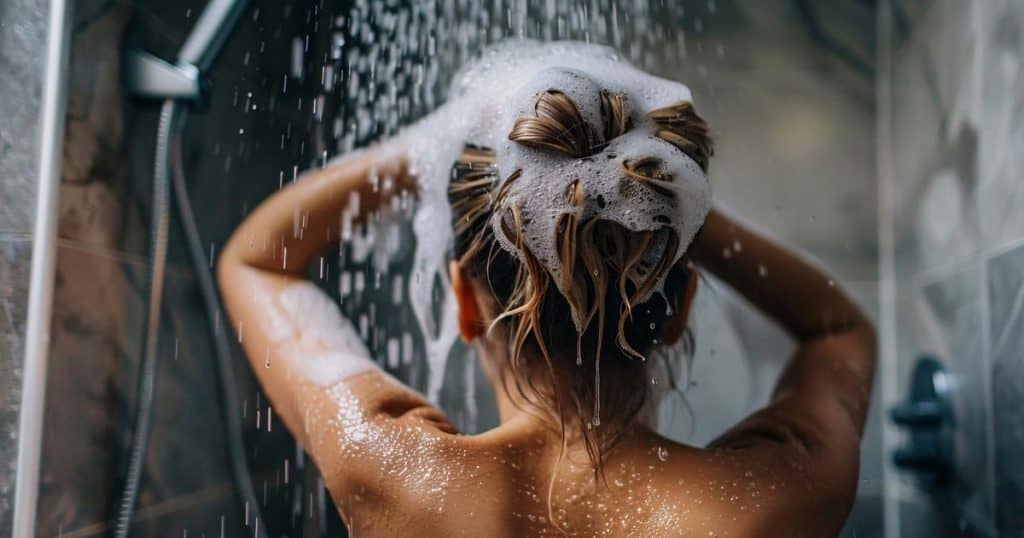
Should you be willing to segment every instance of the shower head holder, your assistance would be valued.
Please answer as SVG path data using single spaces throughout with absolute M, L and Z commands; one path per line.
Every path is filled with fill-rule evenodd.
M 208 86 L 198 67 L 186 62 L 172 64 L 148 52 L 137 49 L 127 49 L 124 59 L 124 82 L 127 93 L 135 97 L 160 100 L 172 99 L 186 102 L 201 108 L 207 103 Z

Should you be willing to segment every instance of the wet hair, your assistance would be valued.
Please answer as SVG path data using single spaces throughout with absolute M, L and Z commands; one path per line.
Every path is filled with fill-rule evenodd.
M 645 255 L 656 241 L 669 241 L 664 253 L 677 252 L 679 238 L 670 226 L 648 231 L 631 231 L 616 222 L 567 214 L 560 216 L 556 229 L 557 256 L 563 268 L 559 283 L 524 243 L 522 218 L 517 207 L 500 204 L 510 188 L 523 175 L 520 169 L 499 179 L 494 149 L 467 145 L 453 167 L 449 193 L 455 238 L 454 255 L 460 268 L 488 285 L 499 313 L 494 323 L 507 324 L 509 340 L 508 372 L 520 397 L 551 413 L 563 436 L 570 421 L 578 426 L 596 471 L 600 469 L 604 456 L 626 432 L 649 399 L 650 376 L 646 362 L 659 343 L 663 323 L 679 308 L 684 298 L 689 270 L 685 254 L 677 263 L 667 253 L 651 267 L 642 267 Z M 586 158 L 632 128 L 621 94 L 601 92 L 603 129 L 596 129 L 585 121 L 571 97 L 554 89 L 539 95 L 533 116 L 518 118 L 508 138 L 516 143 L 573 158 Z M 657 136 L 685 153 L 706 172 L 713 150 L 707 124 L 686 101 L 647 112 Z M 639 158 L 623 162 L 622 183 L 639 182 L 657 190 L 659 182 L 673 179 L 659 174 L 651 159 Z M 500 219 L 502 233 L 517 246 L 518 255 L 509 252 L 496 241 L 492 218 L 494 210 L 509 212 Z M 585 196 L 578 180 L 563 193 L 551 192 L 551 196 L 566 196 L 571 206 L 580 207 Z M 650 294 L 656 283 L 666 275 L 663 294 Z

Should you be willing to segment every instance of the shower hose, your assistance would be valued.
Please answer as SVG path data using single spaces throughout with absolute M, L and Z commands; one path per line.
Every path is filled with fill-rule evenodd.
M 183 168 L 181 149 L 181 134 L 185 127 L 186 111 L 173 98 L 163 101 L 157 130 L 153 184 L 153 199 L 150 241 L 151 256 L 150 283 L 144 340 L 143 357 L 138 376 L 138 400 L 128 466 L 118 506 L 114 532 L 115 538 L 123 538 L 128 536 L 139 491 L 143 464 L 146 456 L 152 420 L 159 354 L 158 342 L 169 233 L 170 199 L 172 175 L 175 199 L 187 245 L 189 255 L 204 303 L 214 347 L 215 370 L 220 387 L 220 406 L 225 427 L 226 447 L 232 477 L 242 503 L 246 526 L 252 526 L 255 537 L 267 536 L 245 455 L 242 423 L 236 411 L 238 393 L 232 366 L 230 348 L 225 332 L 219 323 L 220 305 L 212 275 L 206 263 L 198 228 L 191 206 Z

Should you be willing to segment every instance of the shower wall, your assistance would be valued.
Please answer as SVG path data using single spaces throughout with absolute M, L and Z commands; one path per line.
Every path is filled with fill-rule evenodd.
M 0 165 L 0 535 L 10 534 L 17 452 L 18 413 L 20 408 L 21 377 L 31 260 L 39 144 L 39 110 L 43 83 L 43 68 L 40 51 L 45 50 L 47 32 L 48 2 L 44 0 L 6 0 L 0 3 L 0 97 Z
M 956 0 L 922 1 L 893 0 L 883 4 L 881 98 L 883 234 L 891 234 L 885 260 L 894 280 L 890 295 L 882 298 L 892 310 L 892 326 L 886 327 L 883 363 L 891 366 L 893 384 L 885 389 L 888 401 L 905 394 L 909 370 L 915 358 L 927 352 L 941 359 L 954 375 L 957 480 L 951 490 L 927 495 L 905 474 L 890 485 L 892 536 L 1018 536 L 1024 534 L 1024 464 L 1021 459 L 1024 447 L 1024 265 L 1024 75 L 1024 3 L 1007 0 L 963 1 Z

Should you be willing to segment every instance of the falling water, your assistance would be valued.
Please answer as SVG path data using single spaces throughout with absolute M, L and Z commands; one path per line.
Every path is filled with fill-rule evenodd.
M 299 167 L 320 166 L 392 135 L 435 109 L 447 99 L 450 81 L 459 67 L 478 56 L 487 45 L 505 39 L 574 40 L 611 46 L 625 59 L 642 69 L 652 70 L 670 57 L 679 63 L 687 57 L 685 34 L 681 30 L 686 13 L 678 3 L 655 0 L 619 3 L 608 0 L 512 0 L 504 1 L 436 0 L 405 3 L 359 0 L 347 13 L 329 14 L 316 7 L 309 15 L 309 35 L 295 37 L 291 43 L 292 66 L 279 85 L 280 93 L 289 92 L 289 78 L 318 77 L 317 96 L 309 103 L 300 103 L 311 120 L 309 142 L 317 159 L 281 173 L 281 185 L 294 178 Z M 446 222 L 447 206 L 440 215 L 421 210 L 423 205 L 445 201 L 402 198 L 363 227 L 350 221 L 359 203 L 345 211 L 338 278 L 343 313 L 355 322 L 363 339 L 382 365 L 446 409 L 466 432 L 479 429 L 473 362 L 475 358 L 456 342 L 454 305 L 444 269 L 451 232 L 437 223 Z M 323 56 L 312 57 L 311 39 L 328 39 Z M 323 280 L 333 264 L 322 261 L 319 276 Z M 291 126 L 282 135 L 282 144 L 296 134 Z

